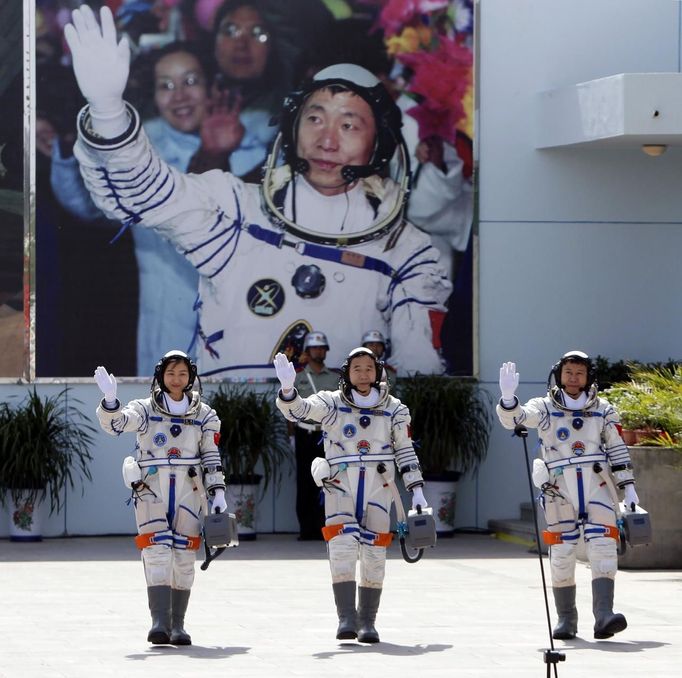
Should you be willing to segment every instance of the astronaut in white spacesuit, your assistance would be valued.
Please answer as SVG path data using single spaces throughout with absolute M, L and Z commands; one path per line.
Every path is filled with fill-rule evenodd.
M 332 66 L 317 74 L 310 85 L 286 98 L 277 137 L 267 163 L 262 185 L 246 184 L 227 172 L 216 171 L 186 176 L 164 163 L 150 146 L 135 110 L 121 99 L 128 75 L 129 50 L 125 39 L 118 43 L 109 10 L 101 8 L 101 30 L 91 10 L 84 5 L 65 29 L 79 86 L 89 103 L 79 116 L 75 154 L 94 202 L 112 218 L 155 228 L 181 251 L 200 271 L 199 323 L 196 336 L 198 361 L 202 375 L 271 377 L 273 355 L 283 351 L 297 362 L 305 335 L 314 328 L 328 326 L 342 315 L 327 362 L 340 365 L 345 355 L 342 347 L 355 344 L 367 327 L 377 327 L 392 343 L 391 364 L 400 373 L 418 371 L 425 373 L 442 372 L 443 364 L 433 329 L 441 326 L 451 285 L 428 236 L 402 218 L 409 185 L 409 163 L 400 131 L 401 113 L 382 84 L 368 71 L 351 63 Z M 395 180 L 383 176 L 395 155 L 401 170 Z
M 192 390 L 196 377 L 196 366 L 183 351 L 170 351 L 156 365 L 150 398 L 134 400 L 123 406 L 116 396 L 117 388 L 116 378 L 100 365 L 93 376 L 104 396 L 97 409 L 100 424 L 107 433 L 117 436 L 128 431 L 137 435 L 136 457 L 127 457 L 123 466 L 124 481 L 132 490 L 138 533 L 136 543 L 142 554 L 152 621 L 147 640 L 154 644 L 190 645 L 192 640 L 184 628 L 184 618 L 194 578 L 195 552 L 201 544 L 201 523 L 208 510 L 209 497 L 213 511 L 225 512 L 225 484 L 218 448 L 220 422 L 214 410 L 201 401 L 201 392 Z
M 388 393 L 388 386 L 380 381 L 382 365 L 368 348 L 353 349 L 343 364 L 339 390 L 319 392 L 302 399 L 294 387 L 296 373 L 293 365 L 282 353 L 275 355 L 274 364 L 281 386 L 276 405 L 287 419 L 294 422 L 309 420 L 320 422 L 323 430 L 324 456 L 313 460 L 311 471 L 316 484 L 323 489 L 325 502 L 325 526 L 322 533 L 327 542 L 334 594 L 339 621 L 336 639 L 354 639 L 368 643 L 380 642 L 374 625 L 382 591 L 385 570 L 386 548 L 391 543 L 390 512 L 393 495 L 389 483 L 395 482 L 396 468 L 406 489 L 412 492 L 413 507 L 427 505 L 422 488 L 424 483 L 410 435 L 410 415 L 407 407 Z M 356 566 L 360 560 L 360 584 L 358 588 L 358 606 L 356 611 Z
M 618 501 L 616 486 L 624 491 L 625 504 L 632 506 L 638 503 L 632 466 L 628 450 L 622 439 L 618 414 L 606 400 L 598 397 L 594 363 L 582 351 L 569 351 L 553 366 L 548 381 L 548 396 L 535 398 L 521 406 L 515 394 L 519 381 L 515 363 L 509 361 L 501 366 L 499 382 L 502 396 L 497 408 L 498 417 L 505 428 L 513 429 L 518 425 L 539 429 L 541 457 L 533 462 L 533 483 L 542 490 L 541 499 L 548 528 L 543 537 L 549 547 L 552 582 L 558 622 L 553 631 L 554 639 L 572 639 L 577 633 L 576 585 L 575 580 L 576 550 L 579 539 L 584 539 L 592 573 L 592 591 L 595 639 L 608 638 L 628 627 L 624 615 L 613 612 L 614 582 L 617 570 L 617 547 L 619 535 L 615 508 Z

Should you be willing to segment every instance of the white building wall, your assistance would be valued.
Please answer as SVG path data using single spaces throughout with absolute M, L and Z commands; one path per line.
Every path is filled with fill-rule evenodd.
M 680 2 L 669 0 L 654 0 L 644 3 L 627 0 L 480 0 L 480 59 L 478 71 L 479 122 L 478 133 L 480 192 L 480 270 L 479 281 L 480 379 L 497 399 L 499 365 L 504 361 L 515 360 L 522 379 L 518 394 L 522 400 L 543 393 L 550 366 L 567 350 L 575 348 L 616 359 L 663 360 L 682 357 L 682 319 L 678 299 L 682 285 L 682 183 L 682 148 L 671 148 L 660 158 L 647 157 L 637 147 L 614 150 L 582 148 L 534 149 L 534 98 L 538 92 L 624 72 L 680 72 Z M 478 503 L 474 478 L 462 482 L 458 502 L 458 524 L 474 525 L 478 506 L 478 527 L 484 527 L 490 518 L 518 517 L 518 504 L 529 499 L 522 443 L 496 422 L 488 458 L 478 475 Z M 532 433 L 528 440 L 531 452 L 537 439 Z

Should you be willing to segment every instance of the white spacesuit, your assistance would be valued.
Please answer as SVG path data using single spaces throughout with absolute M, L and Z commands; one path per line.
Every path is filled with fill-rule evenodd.
M 134 400 L 123 406 L 115 396 L 115 379 L 113 383 L 113 395 L 107 393 L 96 410 L 101 426 L 107 433 L 117 436 L 127 432 L 136 433 L 136 458 L 126 458 L 123 469 L 124 481 L 131 487 L 138 532 L 136 543 L 141 550 L 154 626 L 149 637 L 150 642 L 172 642 L 176 644 L 189 644 L 175 640 L 187 640 L 182 625 L 194 577 L 195 552 L 201 546 L 201 524 L 208 510 L 207 499 L 219 494 L 223 509 L 225 484 L 218 448 L 220 422 L 214 410 L 201 401 L 200 392 L 190 390 L 197 370 L 183 352 L 175 351 L 169 353 L 157 364 L 150 398 Z M 168 365 L 177 360 L 187 361 L 194 373 L 186 389 L 187 396 L 177 404 L 169 397 L 164 382 L 164 372 Z M 106 372 L 99 368 L 95 376 L 98 384 L 103 378 L 106 390 Z
M 400 112 L 380 82 L 365 69 L 348 64 L 327 68 L 315 77 L 311 86 L 288 97 L 262 186 L 246 184 L 229 173 L 213 171 L 200 175 L 184 175 L 162 161 L 149 143 L 135 110 L 120 99 L 127 78 L 126 45 L 116 43 L 113 28 L 101 32 L 94 18 L 82 7 L 64 33 L 74 53 L 74 68 L 80 87 L 90 104 L 78 118 L 79 139 L 74 150 L 93 201 L 111 218 L 157 229 L 193 263 L 201 277 L 196 352 L 202 375 L 233 377 L 272 377 L 272 357 L 280 350 L 297 360 L 305 334 L 315 327 L 336 326 L 335 340 L 327 362 L 339 365 L 345 356 L 341 347 L 353 346 L 367 327 L 378 327 L 392 342 L 391 364 L 401 373 L 416 371 L 424 373 L 442 372 L 439 332 L 451 286 L 428 235 L 402 219 L 409 181 L 408 163 L 400 131 Z M 309 163 L 297 155 L 296 141 L 301 109 L 320 89 L 339 85 L 364 99 L 371 108 L 377 126 L 373 152 L 368 164 L 343 166 L 344 188 L 336 195 L 323 194 L 308 181 Z M 394 155 L 400 156 L 403 175 L 395 180 L 379 177 Z M 105 64 L 111 70 L 107 78 L 102 77 Z
M 522 406 L 514 394 L 518 380 L 513 363 L 505 363 L 499 373 L 503 397 L 497 407 L 498 416 L 504 428 L 513 429 L 518 425 L 538 429 L 541 456 L 533 463 L 533 483 L 542 490 L 541 500 L 548 528 L 542 537 L 549 546 L 552 581 L 559 622 L 553 633 L 554 638 L 565 639 L 575 637 L 577 630 L 577 611 L 575 607 L 575 578 L 576 550 L 579 539 L 584 539 L 592 572 L 595 625 L 595 638 L 607 638 L 627 626 L 624 616 L 612 613 L 614 583 L 617 570 L 617 546 L 619 537 L 614 483 L 626 492 L 626 500 L 637 501 L 629 452 L 621 437 L 618 414 L 608 402 L 597 395 L 594 366 L 586 354 L 572 350 L 553 366 L 548 383 L 548 396 L 531 399 Z M 566 373 L 582 367 L 586 381 L 571 394 L 568 390 Z
M 380 383 L 381 365 L 369 349 L 360 348 L 353 350 L 342 366 L 341 389 L 334 391 L 322 391 L 302 399 L 293 388 L 287 399 L 279 365 L 276 371 L 283 385 L 276 404 L 287 419 L 294 422 L 309 420 L 320 422 L 323 432 L 325 458 L 315 458 L 311 470 L 315 481 L 324 491 L 326 524 L 323 533 L 328 545 L 331 572 L 340 623 L 337 638 L 355 638 L 355 577 L 358 558 L 360 562 L 360 576 L 358 617 L 359 625 L 358 638 L 365 642 L 378 642 L 373 626 L 385 573 L 386 547 L 391 543 L 390 512 L 393 496 L 388 483 L 393 482 L 397 467 L 406 490 L 415 492 L 426 507 L 421 489 L 423 480 L 410 435 L 410 415 L 407 407 L 388 393 L 387 384 Z M 365 399 L 350 387 L 349 366 L 352 359 L 361 356 L 370 356 L 376 367 L 372 393 Z

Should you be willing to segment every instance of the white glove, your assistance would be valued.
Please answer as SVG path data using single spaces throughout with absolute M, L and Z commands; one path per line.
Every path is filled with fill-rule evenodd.
M 417 505 L 420 505 L 422 509 L 427 508 L 428 504 L 424 496 L 422 487 L 417 485 L 412 491 L 412 509 L 416 511 Z
M 117 401 L 117 383 L 113 374 L 109 374 L 104 366 L 98 366 L 94 373 L 94 379 L 104 396 L 105 404 L 108 406 L 114 406 Z
M 127 37 L 117 43 L 116 29 L 111 11 L 106 5 L 102 7 L 100 13 L 101 29 L 90 7 L 84 4 L 72 12 L 72 24 L 67 24 L 64 29 L 64 36 L 72 54 L 73 68 L 80 90 L 90 105 L 90 111 L 96 132 L 102 134 L 108 130 L 99 128 L 96 122 L 119 119 L 126 121 L 124 104 L 122 96 L 128 79 L 130 59 L 130 50 Z
M 274 365 L 277 377 L 279 379 L 283 393 L 286 393 L 292 390 L 295 381 L 296 373 L 293 365 L 283 353 L 277 353 L 274 359 Z
M 499 376 L 499 383 L 502 399 L 504 401 L 513 401 L 515 397 L 515 393 L 519 383 L 519 374 L 516 370 L 516 366 L 514 362 L 506 362 L 501 366 Z
M 328 461 L 325 458 L 315 457 L 311 463 L 311 474 L 316 485 L 323 488 L 324 482 L 331 476 L 331 469 Z
M 624 501 L 628 509 L 634 510 L 634 506 L 639 505 L 639 498 L 637 494 L 635 489 L 635 485 L 631 483 L 624 486 Z
M 550 479 L 549 472 L 545 461 L 540 458 L 533 459 L 532 472 L 532 477 L 533 483 L 538 489 L 542 489 L 545 484 L 549 483 Z
M 227 506 L 225 498 L 225 491 L 221 488 L 216 488 L 214 492 L 211 504 L 211 511 L 214 513 L 225 513 L 227 510 Z
M 142 479 L 141 470 L 138 463 L 132 456 L 129 456 L 124 459 L 122 467 L 122 473 L 125 485 L 130 488 L 132 488 L 134 484 L 139 482 Z

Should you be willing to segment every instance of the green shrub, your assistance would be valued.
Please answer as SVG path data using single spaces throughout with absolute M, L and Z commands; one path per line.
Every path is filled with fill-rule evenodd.
M 221 432 L 219 448 L 227 482 L 236 484 L 258 482 L 261 474 L 264 478 L 263 493 L 272 480 L 278 488 L 281 479 L 282 467 L 284 463 L 291 460 L 291 450 L 287 433 L 286 421 L 277 408 L 275 402 L 275 392 L 271 389 L 265 392 L 257 392 L 247 385 L 233 384 L 226 386 L 222 386 L 207 399 L 208 404 L 215 410 L 221 421 Z
M 650 429 L 652 433 L 643 444 L 682 448 L 682 365 L 652 367 L 632 364 L 629 368 L 631 380 L 619 382 L 603 392 L 604 396 L 617 410 L 624 428 L 633 429 Z
M 17 406 L 12 407 L 7 403 L 0 404 L 0 501 L 4 502 L 7 493 L 11 493 L 14 501 L 18 500 L 22 490 L 29 490 L 31 500 L 35 501 L 44 494 L 50 499 L 50 513 L 61 508 L 63 489 L 74 487 L 76 477 L 91 480 L 89 464 L 92 460 L 90 449 L 92 445 L 94 429 L 83 414 L 71 403 L 79 401 L 69 397 L 68 387 L 55 396 L 40 397 L 34 387 Z
M 489 435 L 492 425 L 492 398 L 475 380 L 433 375 L 416 375 L 397 380 L 397 396 L 409 408 L 412 420 L 412 436 L 423 471 L 428 474 L 441 475 L 448 471 L 463 473 L 476 469 L 487 454 Z

